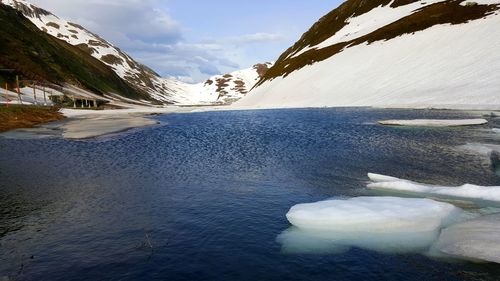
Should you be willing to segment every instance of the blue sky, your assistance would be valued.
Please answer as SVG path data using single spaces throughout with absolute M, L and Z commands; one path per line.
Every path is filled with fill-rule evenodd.
M 244 0 L 215 0 L 209 1 L 193 0 L 51 0 L 31 0 L 32 3 L 53 12 L 60 17 L 79 23 L 113 43 L 141 62 L 151 67 L 163 76 L 172 76 L 188 82 L 199 82 L 210 76 L 252 66 L 256 63 L 274 60 L 287 48 L 292 44 L 319 18 L 339 5 L 342 1 L 336 0 Z

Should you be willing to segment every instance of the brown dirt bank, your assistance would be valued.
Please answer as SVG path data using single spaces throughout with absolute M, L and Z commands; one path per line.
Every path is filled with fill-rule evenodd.
M 19 128 L 30 128 L 40 124 L 59 120 L 66 118 L 60 113 L 58 108 L 52 107 L 31 106 L 13 105 L 9 105 L 8 110 L 5 105 L 0 105 L 0 132 L 6 131 Z

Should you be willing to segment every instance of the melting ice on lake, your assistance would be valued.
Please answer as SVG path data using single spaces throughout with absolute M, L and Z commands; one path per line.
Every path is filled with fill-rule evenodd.
M 484 261 L 500 263 L 500 215 L 496 214 L 482 217 L 453 225 L 443 230 L 438 240 L 433 247 L 434 250 L 459 258 L 468 259 L 475 261 Z
M 490 161 L 492 169 L 494 170 L 496 174 L 500 176 L 500 145 L 496 144 L 474 143 L 469 143 L 458 148 L 481 156 L 486 158 Z
M 370 173 L 368 176 L 372 182 L 368 184 L 368 188 L 382 190 L 431 195 L 440 195 L 450 197 L 468 199 L 500 202 L 500 186 L 482 186 L 467 184 L 457 187 L 441 186 L 424 184 L 393 177 Z
M 295 253 L 323 253 L 327 252 L 336 253 L 345 251 L 352 247 L 356 247 L 383 252 L 425 252 L 438 237 L 440 229 L 458 220 L 462 212 L 460 209 L 450 204 L 427 199 L 398 198 L 394 197 L 359 197 L 346 200 L 330 200 L 308 204 L 300 204 L 292 207 L 287 214 L 287 218 L 294 226 L 278 236 L 277 241 L 282 244 L 284 252 Z
M 489 122 L 485 119 L 463 119 L 457 120 L 435 119 L 417 119 L 413 120 L 387 120 L 379 121 L 379 124 L 383 125 L 398 126 L 406 126 L 427 127 L 449 127 L 464 126 L 483 125 Z

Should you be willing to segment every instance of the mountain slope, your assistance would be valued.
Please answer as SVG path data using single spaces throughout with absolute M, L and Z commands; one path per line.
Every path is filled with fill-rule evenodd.
M 296 44 L 287 50 L 267 73 L 252 93 L 235 105 L 254 107 L 305 107 L 328 106 L 390 106 L 413 107 L 429 106 L 471 108 L 500 107 L 500 54 L 497 50 L 500 46 L 500 21 L 498 0 L 482 0 L 478 2 L 469 2 L 453 0 L 443 1 L 393 0 L 349 0 L 318 21 Z
M 79 48 L 84 52 L 99 60 L 111 68 L 115 73 L 132 87 L 153 99 L 167 103 L 174 103 L 178 102 L 176 98 L 177 94 L 184 89 L 182 83 L 171 79 L 165 79 L 161 78 L 153 71 L 149 68 L 137 62 L 128 55 L 102 38 L 77 24 L 66 21 L 47 11 L 29 3 L 23 0 L 0 0 L 1 2 L 18 10 L 41 30 L 52 36 Z
M 66 83 L 85 88 L 99 94 L 103 95 L 110 92 L 119 93 L 127 97 L 135 99 L 149 99 L 149 97 L 131 87 L 105 65 L 87 54 L 83 51 L 60 40 L 54 38 L 42 32 L 27 19 L 9 6 L 0 4 L 0 37 L 2 41 L 0 45 L 0 68 L 13 68 L 18 70 L 27 78 L 50 82 L 56 84 Z
M 192 101 L 200 101 L 201 98 L 206 103 L 228 105 L 246 96 L 256 84 L 267 72 L 274 63 L 268 62 L 260 64 L 257 64 L 250 68 L 241 70 L 226 74 L 213 76 L 202 83 L 190 85 L 188 91 L 190 94 Z
M 252 68 L 234 72 L 229 74 L 215 76 L 200 84 L 189 84 L 167 78 L 161 78 L 151 69 L 137 62 L 128 55 L 107 41 L 77 24 L 66 21 L 47 11 L 29 3 L 24 0 L 0 0 L 0 2 L 10 6 L 21 12 L 42 31 L 54 37 L 67 42 L 89 55 L 99 60 L 111 69 L 130 86 L 134 88 L 144 96 L 163 103 L 178 104 L 229 104 L 243 97 L 267 71 L 272 64 L 258 64 Z

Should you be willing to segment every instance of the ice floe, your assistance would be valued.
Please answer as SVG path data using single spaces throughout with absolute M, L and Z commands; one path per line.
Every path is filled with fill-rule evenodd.
M 307 204 L 300 204 L 292 207 L 286 217 L 293 226 L 278 236 L 277 241 L 282 244 L 283 251 L 289 253 L 338 253 L 346 251 L 352 247 L 362 248 L 382 252 L 425 252 L 438 237 L 440 229 L 458 220 L 461 216 L 462 210 L 450 204 L 427 199 L 423 199 L 388 197 L 358 197 L 345 200 L 330 200 Z
M 285 216 L 293 226 L 279 234 L 276 241 L 281 244 L 283 252 L 289 254 L 341 254 L 354 247 L 384 253 L 416 253 L 434 257 L 457 258 L 475 261 L 500 263 L 500 209 L 491 206 L 477 209 L 477 205 L 468 205 L 466 201 L 457 200 L 457 198 L 486 200 L 500 202 L 500 187 L 468 185 L 456 187 L 429 185 L 378 174 L 368 174 L 371 182 L 368 186 L 370 188 L 394 191 L 422 196 L 433 195 L 441 199 L 386 197 L 358 197 L 347 199 L 334 199 L 312 203 L 294 205 Z M 465 209 L 457 207 L 462 205 Z
M 482 217 L 453 225 L 443 230 L 438 240 L 433 247 L 433 249 L 454 257 L 476 261 L 483 261 L 500 263 L 500 215 L 496 214 Z
M 396 232 L 419 232 L 435 230 L 441 226 L 453 215 L 461 210 L 450 204 L 438 202 L 428 199 L 420 199 L 389 197 L 358 197 L 345 200 L 330 200 L 307 204 L 299 204 L 292 207 L 289 211 L 286 216 L 290 223 L 295 226 L 302 229 L 354 232 L 354 231 L 387 233 Z
M 372 182 L 368 184 L 368 188 L 375 189 L 393 191 L 431 195 L 441 195 L 449 197 L 457 198 L 481 200 L 500 202 L 500 186 L 482 186 L 467 184 L 456 187 L 431 185 L 419 183 L 407 180 L 370 173 L 368 176 Z
M 464 126 L 483 125 L 489 122 L 485 119 L 457 119 L 453 120 L 441 119 L 416 119 L 412 120 L 387 120 L 379 121 L 379 124 L 383 125 L 398 126 L 412 126 L 433 127 L 449 127 Z

